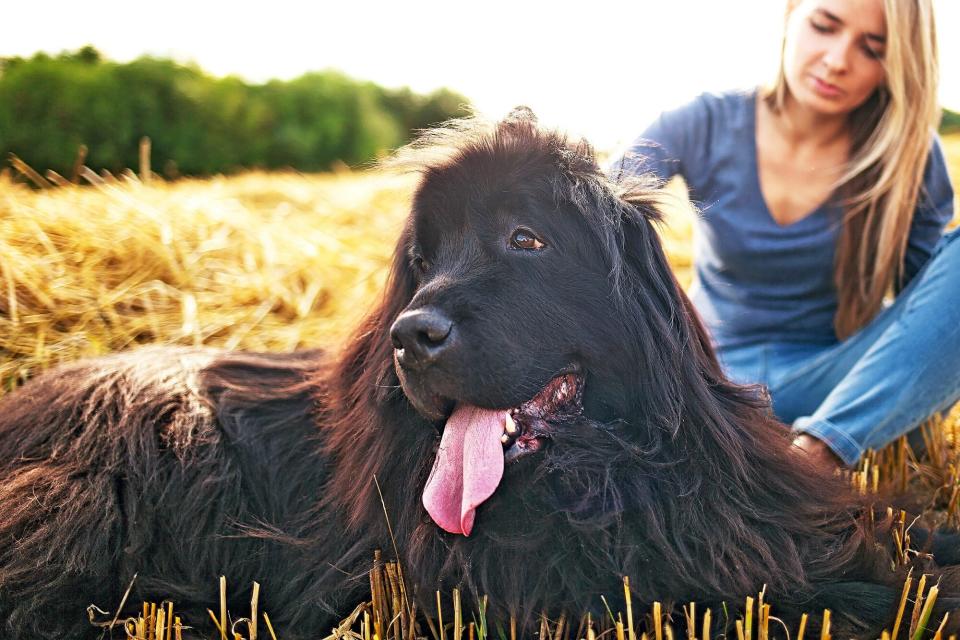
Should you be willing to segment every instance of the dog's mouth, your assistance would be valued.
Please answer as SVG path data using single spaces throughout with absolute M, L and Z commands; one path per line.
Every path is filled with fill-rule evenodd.
M 486 409 L 463 403 L 458 404 L 446 420 L 437 456 L 423 493 L 423 504 L 437 525 L 449 532 L 468 535 L 472 529 L 476 508 L 493 494 L 502 479 L 505 464 L 539 451 L 550 438 L 557 425 L 582 413 L 583 377 L 577 372 L 565 372 L 553 378 L 532 398 L 517 407 L 506 409 Z
M 534 398 L 507 412 L 504 422 L 504 430 L 500 440 L 504 448 L 504 458 L 508 463 L 539 450 L 545 441 L 549 439 L 556 423 L 572 418 L 582 413 L 583 377 L 577 373 L 565 373 L 550 380 L 547 384 Z

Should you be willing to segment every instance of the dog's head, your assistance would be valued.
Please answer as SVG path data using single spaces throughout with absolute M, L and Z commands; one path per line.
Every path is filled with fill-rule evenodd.
M 422 178 L 414 197 L 412 212 L 398 249 L 394 280 L 405 285 L 410 297 L 390 325 L 395 370 L 407 399 L 420 414 L 442 426 L 442 442 L 422 500 L 435 521 L 447 531 L 470 534 L 476 507 L 498 489 L 506 466 L 532 456 L 562 440 L 566 426 L 584 416 L 595 422 L 623 421 L 637 401 L 637 380 L 665 363 L 653 343 L 675 343 L 678 333 L 667 326 L 670 314 L 686 314 L 676 306 L 675 287 L 649 221 L 656 215 L 641 191 L 628 192 L 606 179 L 587 143 L 571 143 L 561 134 L 539 128 L 529 111 L 520 109 L 495 126 L 471 120 L 432 132 L 411 151 Z M 654 392 L 655 378 L 647 377 L 647 389 Z

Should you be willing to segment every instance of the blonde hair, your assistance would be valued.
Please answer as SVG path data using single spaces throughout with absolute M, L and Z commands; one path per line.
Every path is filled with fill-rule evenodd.
M 900 289 L 909 232 L 915 209 L 922 194 L 923 173 L 941 111 L 938 104 L 939 60 L 932 0 L 884 0 L 886 23 L 886 46 L 883 61 L 887 80 L 866 102 L 850 114 L 851 152 L 847 167 L 836 186 L 844 207 L 844 218 L 836 253 L 834 279 L 838 294 L 838 308 L 834 321 L 835 332 L 842 339 L 856 332 L 875 316 L 891 286 Z M 782 48 L 778 75 L 765 94 L 766 103 L 777 113 L 782 109 L 788 93 Z M 789 2 L 788 15 L 796 3 Z

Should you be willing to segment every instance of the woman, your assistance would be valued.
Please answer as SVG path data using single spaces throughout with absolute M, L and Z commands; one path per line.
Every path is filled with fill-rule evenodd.
M 953 215 L 953 194 L 935 127 L 938 121 L 936 40 L 931 0 L 791 0 L 788 4 L 780 71 L 771 89 L 702 96 L 677 111 L 664 113 L 613 168 L 626 173 L 655 173 L 662 181 L 680 173 L 701 209 L 695 243 L 696 280 L 691 296 L 713 335 L 719 357 L 733 380 L 766 384 L 778 416 L 799 434 L 794 444 L 821 458 L 853 465 L 867 448 L 879 448 L 960 399 L 960 246 L 956 233 L 942 234 Z M 890 291 L 897 294 L 892 305 L 883 302 Z

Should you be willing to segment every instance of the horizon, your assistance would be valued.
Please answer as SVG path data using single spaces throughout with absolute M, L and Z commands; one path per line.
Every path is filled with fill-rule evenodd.
M 660 112 L 680 105 L 702 92 L 757 86 L 772 76 L 778 55 L 784 1 L 755 0 L 730 3 L 684 0 L 666 4 L 639 1 L 628 5 L 606 0 L 591 3 L 588 11 L 572 3 L 558 3 L 547 14 L 533 6 L 494 0 L 481 10 L 457 14 L 438 1 L 326 8 L 300 5 L 292 0 L 274 0 L 269 14 L 219 1 L 201 3 L 172 0 L 147 23 L 113 3 L 96 0 L 83 4 L 54 0 L 46 5 L 58 20 L 37 23 L 35 11 L 20 3 L 6 8 L 0 31 L 0 57 L 29 57 L 41 51 L 54 55 L 92 45 L 108 60 L 124 63 L 146 54 L 195 65 L 214 77 L 235 76 L 254 84 L 294 78 L 312 71 L 335 70 L 355 79 L 425 93 L 444 87 L 464 95 L 482 115 L 497 119 L 520 103 L 532 108 L 542 123 L 588 139 L 598 148 L 608 150 L 630 143 Z M 941 104 L 946 108 L 960 112 L 960 38 L 945 37 L 960 27 L 960 2 L 935 0 L 941 53 Z M 212 38 L 210 24 L 221 26 Z

